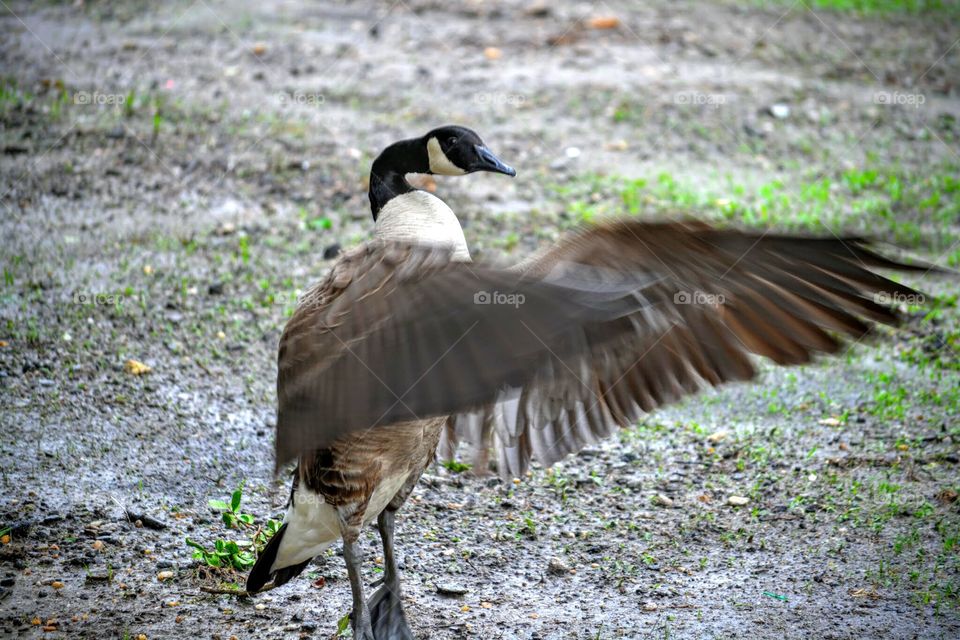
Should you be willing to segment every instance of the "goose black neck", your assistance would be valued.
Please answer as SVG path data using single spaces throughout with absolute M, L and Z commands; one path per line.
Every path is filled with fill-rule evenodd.
M 429 159 L 425 144 L 421 138 L 398 141 L 389 146 L 374 160 L 371 170 L 369 190 L 369 198 L 375 222 L 380 211 L 387 202 L 393 198 L 415 190 L 407 181 L 405 176 L 409 173 L 429 173 Z

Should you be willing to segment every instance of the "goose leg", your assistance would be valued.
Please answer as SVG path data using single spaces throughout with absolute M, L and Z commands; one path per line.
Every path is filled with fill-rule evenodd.
M 375 640 L 371 625 L 370 613 L 364 598 L 364 592 L 362 578 L 362 568 L 363 556 L 357 536 L 350 541 L 344 536 L 343 547 L 343 553 L 351 586 L 353 602 L 352 620 L 353 626 L 353 637 L 357 640 Z
M 378 527 L 383 545 L 384 557 L 384 573 L 383 584 L 372 597 L 368 604 L 372 626 L 376 640 L 414 640 L 414 635 L 410 629 L 402 606 L 399 577 L 394 550 L 394 527 L 395 511 L 388 507 L 378 515 Z

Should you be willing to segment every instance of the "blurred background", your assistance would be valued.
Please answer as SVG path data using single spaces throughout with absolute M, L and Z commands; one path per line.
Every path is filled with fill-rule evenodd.
M 251 3 L 225 0 L 0 2 L 0 265 L 0 379 L 2 450 L 0 633 L 75 636 L 328 637 L 350 604 L 341 563 L 319 564 L 306 578 L 253 602 L 198 591 L 241 582 L 254 529 L 226 520 L 208 503 L 242 489 L 242 508 L 261 526 L 282 510 L 286 489 L 272 476 L 275 353 L 279 332 L 302 290 L 323 276 L 339 250 L 369 238 L 373 225 L 366 194 L 369 164 L 385 145 L 451 122 L 472 127 L 519 175 L 416 178 L 458 212 L 475 256 L 516 259 L 571 228 L 607 215 L 690 216 L 727 224 L 828 234 L 866 234 L 942 266 L 960 267 L 960 39 L 960 5 L 944 0 L 729 0 L 571 3 L 515 0 Z M 729 388 L 658 414 L 621 438 L 512 488 L 463 475 L 457 464 L 432 470 L 399 524 L 414 630 L 423 637 L 534 638 L 689 637 L 958 637 L 958 346 L 957 281 L 924 274 L 908 281 L 930 294 L 924 305 L 902 304 L 912 320 L 883 346 L 855 345 L 840 359 L 790 372 L 769 371 L 761 388 Z M 213 564 L 216 541 L 241 543 Z M 467 594 L 438 593 L 447 582 Z

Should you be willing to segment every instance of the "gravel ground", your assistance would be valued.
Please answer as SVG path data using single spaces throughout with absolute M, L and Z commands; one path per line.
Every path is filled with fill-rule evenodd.
M 338 548 L 289 585 L 250 599 L 203 592 L 243 581 L 243 573 L 202 567 L 184 541 L 246 540 L 249 531 L 228 530 L 208 504 L 244 484 L 242 509 L 261 524 L 283 512 L 288 477 L 273 477 L 275 345 L 298 292 L 324 274 L 336 247 L 360 243 L 371 231 L 365 179 L 371 159 L 385 144 L 451 121 L 472 126 L 520 175 L 438 179 L 433 187 L 460 214 L 475 254 L 516 259 L 597 210 L 725 217 L 741 224 L 797 226 L 786 192 L 817 208 L 804 228 L 872 233 L 930 261 L 957 266 L 960 33 L 953 8 L 933 14 L 854 14 L 761 2 L 544 3 L 521 1 L 316 3 L 297 0 L 254 6 L 229 0 L 34 3 L 1 2 L 0 181 L 3 285 L 0 291 L 0 531 L 0 633 L 10 637 L 155 638 L 327 638 L 350 608 L 349 586 Z M 438 466 L 430 470 L 397 521 L 410 624 L 420 638 L 960 638 L 960 453 L 960 321 L 957 278 L 929 274 L 905 280 L 929 294 L 922 308 L 905 306 L 906 325 L 851 346 L 842 356 L 790 371 L 766 367 L 758 384 L 728 386 L 653 415 L 619 437 L 510 484 Z M 781 216 L 747 216 L 724 195 L 731 183 L 759 192 Z M 144 362 L 151 370 L 138 376 L 126 361 Z

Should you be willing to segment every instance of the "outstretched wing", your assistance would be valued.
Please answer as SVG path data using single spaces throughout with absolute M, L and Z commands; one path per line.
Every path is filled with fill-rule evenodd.
M 450 417 L 439 455 L 450 459 L 458 441 L 465 440 L 474 446 L 475 465 L 484 466 L 489 448 L 495 450 L 501 475 L 520 476 L 533 458 L 546 466 L 601 439 L 654 409 L 711 385 L 752 378 L 756 373 L 749 354 L 763 355 L 780 364 L 805 364 L 818 352 L 833 353 L 840 347 L 836 334 L 858 338 L 868 331 L 870 320 L 894 325 L 898 319 L 890 304 L 898 296 L 915 292 L 872 271 L 878 268 L 927 271 L 930 267 L 905 265 L 877 255 L 859 238 L 822 238 L 718 229 L 701 222 L 652 223 L 626 219 L 580 231 L 517 267 L 530 278 L 570 277 L 585 268 L 594 273 L 625 274 L 652 282 L 642 290 L 648 306 L 629 317 L 635 329 L 589 352 L 571 368 L 541 371 L 518 393 L 505 395 L 484 407 Z M 587 335 L 606 327 L 586 326 Z
M 784 364 L 806 363 L 816 352 L 834 352 L 840 345 L 832 333 L 860 336 L 869 329 L 865 319 L 894 324 L 897 318 L 883 298 L 914 292 L 871 271 L 876 268 L 912 268 L 876 255 L 859 238 L 829 239 L 750 233 L 714 228 L 702 223 L 648 223 L 626 219 L 575 232 L 546 253 L 510 271 L 480 264 L 451 262 L 445 249 L 374 243 L 344 258 L 317 291 L 316 301 L 307 300 L 292 318 L 281 340 L 277 463 L 355 431 L 408 420 L 451 414 L 446 446 L 464 438 L 483 452 L 489 445 L 498 448 L 501 474 L 521 474 L 533 458 L 547 465 L 629 423 L 647 411 L 712 384 L 752 378 L 751 352 Z

